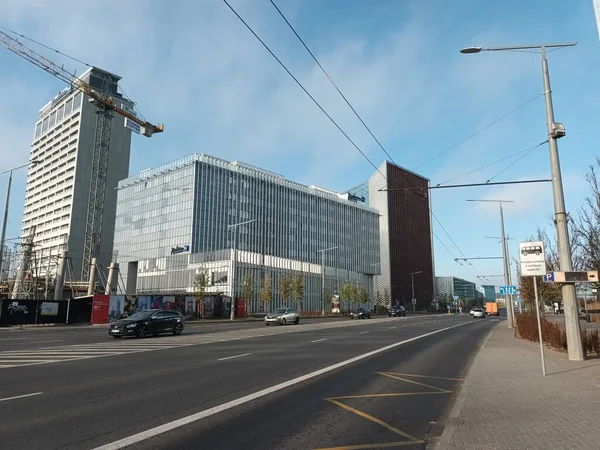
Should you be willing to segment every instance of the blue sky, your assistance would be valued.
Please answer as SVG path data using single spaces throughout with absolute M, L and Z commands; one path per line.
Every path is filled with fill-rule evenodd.
M 591 0 L 518 2 L 371 0 L 280 0 L 276 2 L 396 162 L 429 177 L 435 185 L 545 141 L 546 137 L 540 58 L 536 53 L 512 52 L 460 55 L 458 49 L 473 45 L 490 46 L 577 41 L 578 46 L 549 53 L 556 120 L 565 124 L 568 136 L 559 141 L 568 211 L 575 211 L 587 194 L 584 173 L 598 153 L 595 132 L 599 116 L 600 44 Z M 24 0 L 5 0 L 0 24 L 83 60 L 123 76 L 122 86 L 149 121 L 165 123 L 165 133 L 149 139 L 135 136 L 132 148 L 131 174 L 197 151 L 248 163 L 280 173 L 292 180 L 341 191 L 368 178 L 374 170 L 326 118 L 220 0 L 100 2 Z M 552 211 L 551 186 L 546 184 L 433 191 L 433 211 L 459 248 L 460 252 L 436 222 L 434 231 L 456 256 L 500 255 L 500 246 L 485 236 L 499 236 L 499 219 L 496 205 L 465 202 L 469 198 L 510 199 L 516 202 L 506 207 L 506 225 L 513 255 L 518 242 L 527 239 L 539 225 L 552 231 L 548 218 Z M 386 157 L 360 124 L 267 0 L 233 0 L 229 1 L 352 138 L 378 166 Z M 63 87 L 61 82 L 0 47 L 0 168 L 4 170 L 26 162 L 38 110 Z M 549 178 L 548 149 L 544 144 L 497 177 L 496 181 Z M 15 176 L 7 237 L 18 237 L 23 204 L 25 172 Z M 474 275 L 456 264 L 445 248 L 435 241 L 436 274 L 458 276 L 477 281 Z M 463 183 L 484 182 L 503 169 L 517 157 L 455 180 Z M 528 101 L 526 106 L 430 163 L 422 164 Z M 473 262 L 478 274 L 491 275 L 503 272 L 499 260 Z M 79 73 L 86 67 L 31 45 L 41 53 Z M 6 174 L 0 184 L 0 195 L 5 196 Z

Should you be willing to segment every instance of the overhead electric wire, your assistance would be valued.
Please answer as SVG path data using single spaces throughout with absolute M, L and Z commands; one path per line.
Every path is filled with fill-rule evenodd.
M 462 256 L 464 258 L 468 258 L 466 256 L 458 246 L 454 240 L 450 235 L 439 219 L 437 217 L 430 208 L 430 210 L 431 214 L 434 218 L 455 247 Z M 480 276 L 483 276 L 481 272 L 478 271 L 468 259 L 465 259 L 465 263 L 472 267 Z
M 504 172 L 521 160 L 527 156 L 532 152 L 538 147 L 546 143 L 548 141 L 544 141 L 531 149 L 504 168 L 499 172 L 495 175 L 486 181 L 488 183 L 490 182 Z
M 395 163 L 392 157 L 377 138 L 340 89 L 304 41 L 286 17 L 278 7 L 273 0 L 269 0 L 270 2 L 298 39 L 324 74 L 355 115 L 388 158 L 395 164 Z
M 352 145 L 375 169 L 378 172 L 385 177 L 379 170 L 379 169 L 371 160 L 362 149 L 358 146 L 321 105 L 308 91 L 304 86 L 292 73 L 287 67 L 274 53 L 269 47 L 229 3 L 227 0 L 222 0 L 236 16 L 255 37 L 288 74 L 304 92 L 316 105 Z
M 534 150 L 540 146 L 548 142 L 547 140 L 543 142 L 514 153 L 505 157 L 483 166 L 472 170 L 463 174 L 448 180 L 441 183 L 436 184 L 436 186 L 441 186 L 448 183 L 456 180 L 468 175 L 472 174 L 489 167 L 519 155 L 526 154 L 523 156 L 526 156 Z M 489 182 L 498 175 L 486 181 Z M 518 162 L 521 158 L 517 159 Z
M 354 141 L 347 134 L 321 105 L 308 91 L 304 86 L 293 74 L 287 67 L 275 54 L 270 48 L 258 35 L 253 29 L 240 15 L 231 5 L 227 0 L 222 0 L 226 5 L 269 53 L 312 101 L 343 135 L 351 144 L 370 164 L 385 180 L 389 182 L 387 178 Z M 430 212 L 448 236 L 454 245 L 464 257 L 464 253 L 460 249 L 428 205 L 428 208 Z M 458 261 L 455 261 L 460 265 L 468 269 Z M 474 267 L 471 263 L 467 263 L 473 267 Z M 372 136 L 376 139 L 374 135 Z
M 444 155 L 486 130 L 503 120 L 539 98 L 545 94 L 542 92 L 521 105 L 488 124 L 484 127 L 478 130 L 467 137 L 456 143 L 413 169 L 411 170 L 415 171 L 424 166 Z M 402 180 L 406 175 L 402 174 L 392 183 L 390 183 L 390 187 L 395 184 Z

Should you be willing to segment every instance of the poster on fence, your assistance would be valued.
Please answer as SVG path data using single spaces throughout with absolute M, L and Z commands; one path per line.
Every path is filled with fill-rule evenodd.
M 45 316 L 57 316 L 58 314 L 59 303 L 57 302 L 42 302 L 40 310 L 40 315 Z

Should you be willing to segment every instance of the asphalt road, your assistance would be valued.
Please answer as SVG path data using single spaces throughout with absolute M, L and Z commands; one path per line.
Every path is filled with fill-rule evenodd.
M 424 448 L 429 432 L 448 404 L 469 361 L 497 319 L 478 320 L 463 316 L 421 316 L 377 320 L 318 323 L 294 326 L 222 331 L 218 333 L 130 341 L 105 339 L 104 344 L 75 347 L 93 353 L 81 359 L 60 362 L 60 356 L 73 350 L 58 344 L 49 363 L 0 368 L 0 438 L 2 449 L 114 449 L 123 447 L 112 443 L 142 433 L 131 440 L 134 449 L 238 449 L 377 448 L 366 444 L 401 442 L 413 448 Z M 95 356 L 92 350 L 103 345 L 106 350 L 138 346 L 139 351 Z M 14 350 L 14 356 L 0 356 L 0 367 L 4 358 L 29 360 L 27 355 L 53 350 Z M 215 408 L 224 410 L 215 414 Z
M 0 329 L 0 351 L 9 350 L 48 347 L 46 346 L 85 344 L 106 342 L 108 325 L 101 325 L 93 326 L 76 324 L 71 326 L 65 326 L 30 328 L 19 329 L 15 328 L 9 329 Z M 185 335 L 205 334 L 225 331 L 264 328 L 264 322 L 258 320 L 250 322 L 218 322 L 214 323 L 206 322 L 190 322 L 186 324 Z M 317 318 L 303 319 L 298 326 L 304 326 L 311 323 L 332 322 L 342 320 L 350 320 L 346 317 L 341 318 L 333 317 Z

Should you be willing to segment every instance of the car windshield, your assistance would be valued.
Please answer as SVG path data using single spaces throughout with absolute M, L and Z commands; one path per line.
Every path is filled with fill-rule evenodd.
M 275 314 L 284 314 L 286 311 L 286 309 L 284 308 L 280 308 L 275 311 Z
M 156 311 L 152 310 L 147 310 L 145 311 L 140 311 L 133 314 L 127 317 L 128 320 L 141 320 L 150 318 Z

